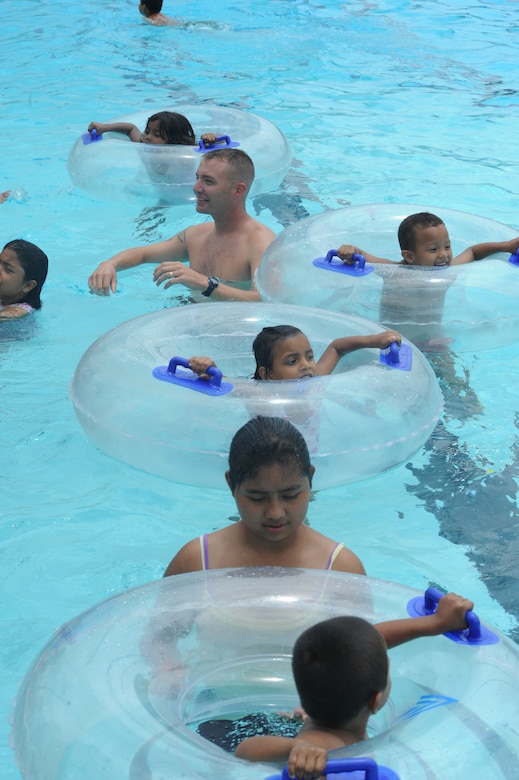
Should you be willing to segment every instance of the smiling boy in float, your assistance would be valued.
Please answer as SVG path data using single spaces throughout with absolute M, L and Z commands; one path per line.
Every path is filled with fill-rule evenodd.
M 358 247 L 345 244 L 340 246 L 337 253 L 340 259 L 346 264 L 354 264 L 353 254 L 362 254 L 368 263 L 377 263 L 422 266 L 446 266 L 463 264 L 477 260 L 481 260 L 500 252 L 511 254 L 515 253 L 519 247 L 519 238 L 501 242 L 490 242 L 472 245 L 453 258 L 450 237 L 444 222 L 436 215 L 426 212 L 409 215 L 401 223 L 398 230 L 398 238 L 403 260 L 399 261 L 393 261 L 373 255 Z

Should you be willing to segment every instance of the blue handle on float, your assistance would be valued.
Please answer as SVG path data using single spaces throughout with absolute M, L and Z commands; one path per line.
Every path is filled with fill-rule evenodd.
M 515 253 L 511 254 L 509 258 L 509 261 L 512 265 L 519 266 L 519 248 Z
M 320 257 L 313 260 L 313 265 L 319 268 L 344 274 L 358 277 L 365 276 L 373 272 L 374 266 L 365 266 L 366 260 L 363 255 L 356 253 L 352 254 L 353 265 L 348 265 L 342 262 L 332 262 L 333 258 L 338 256 L 338 250 L 332 249 L 327 252 L 326 257 Z
M 85 145 L 104 139 L 102 134 L 98 134 L 96 129 L 94 128 L 92 131 L 84 133 L 82 137 L 84 146 Z
M 235 148 L 240 146 L 239 142 L 233 141 L 231 139 L 228 135 L 221 135 L 216 137 L 216 141 L 213 145 L 207 146 L 204 145 L 204 141 L 200 139 L 198 147 L 196 147 L 196 151 L 202 153 L 218 149 L 225 148 Z
M 458 643 L 468 645 L 479 645 L 494 644 L 499 642 L 498 636 L 488 628 L 482 625 L 476 613 L 471 610 L 466 612 L 465 618 L 468 625 L 468 629 L 462 629 L 458 631 L 447 632 L 443 635 Z M 433 614 L 436 610 L 439 601 L 445 594 L 433 587 L 429 587 L 425 592 L 424 597 L 415 597 L 408 602 L 407 608 L 408 614 L 412 617 L 419 617 Z
M 378 764 L 373 759 L 366 757 L 355 757 L 357 758 L 337 759 L 327 761 L 323 774 L 325 775 L 329 774 L 334 775 L 334 780 L 399 780 L 399 776 L 394 771 L 387 767 Z M 278 774 L 270 776 L 264 780 L 292 780 L 288 773 L 288 768 L 284 767 L 282 774 Z M 353 778 L 352 773 L 356 773 Z
M 392 368 L 405 371 L 411 370 L 412 364 L 412 348 L 404 343 L 399 346 L 397 342 L 392 342 L 388 348 L 381 350 L 380 357 L 380 362 Z
M 155 378 L 212 396 L 221 396 L 233 391 L 233 384 L 222 381 L 222 373 L 220 369 L 212 366 L 208 368 L 209 380 L 204 379 L 190 369 L 188 359 L 181 357 L 175 356 L 171 358 L 168 366 L 159 366 L 153 369 L 152 373 Z M 189 369 L 189 373 L 185 373 L 177 374 L 175 369 L 179 366 Z

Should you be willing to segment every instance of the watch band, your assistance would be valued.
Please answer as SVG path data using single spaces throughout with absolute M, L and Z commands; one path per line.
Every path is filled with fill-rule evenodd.
M 220 279 L 215 276 L 208 276 L 208 286 L 206 290 L 202 291 L 202 295 L 209 298 L 214 291 L 220 284 Z

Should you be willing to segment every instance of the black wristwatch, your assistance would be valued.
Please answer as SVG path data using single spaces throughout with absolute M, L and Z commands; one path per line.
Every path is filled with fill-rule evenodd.
M 215 276 L 208 276 L 208 285 L 207 289 L 202 292 L 203 296 L 209 297 L 220 284 L 220 279 Z

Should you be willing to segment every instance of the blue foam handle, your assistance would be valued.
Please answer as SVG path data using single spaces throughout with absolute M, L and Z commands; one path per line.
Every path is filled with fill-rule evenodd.
M 84 133 L 82 137 L 84 146 L 85 145 L 102 140 L 103 140 L 103 135 L 97 133 L 95 127 L 92 131 Z
M 366 266 L 366 258 L 362 255 L 355 252 L 352 256 L 353 264 L 349 265 L 342 262 L 333 262 L 333 258 L 338 257 L 338 250 L 332 249 L 327 252 L 326 256 L 317 258 L 312 261 L 314 266 L 326 270 L 353 276 L 360 277 L 368 275 L 374 271 L 374 266 Z
M 397 342 L 392 342 L 387 349 L 381 350 L 380 357 L 380 362 L 391 368 L 406 371 L 410 371 L 412 366 L 412 348 L 404 343 L 399 346 Z
M 519 266 L 519 248 L 515 253 L 511 254 L 508 261 L 513 265 L 518 266 Z
M 221 396 L 225 395 L 233 390 L 233 384 L 222 381 L 222 374 L 221 370 L 214 366 L 209 367 L 207 372 L 210 377 L 209 381 L 204 379 L 190 369 L 188 359 L 174 355 L 167 366 L 159 366 L 153 369 L 152 374 L 157 379 L 181 386 L 210 396 Z M 177 373 L 177 368 L 180 366 L 188 369 L 188 372 Z
M 334 775 L 334 780 L 399 780 L 399 776 L 390 768 L 380 765 L 373 759 L 366 757 L 354 757 L 356 758 L 336 759 L 327 761 L 323 774 L 326 775 Z M 292 780 L 288 772 L 288 768 L 284 767 L 282 774 L 278 774 L 270 776 L 264 780 Z M 357 773 L 353 778 L 352 773 Z
M 475 612 L 468 610 L 465 616 L 468 628 L 457 631 L 447 632 L 443 635 L 460 644 L 471 645 L 480 645 L 495 644 L 499 642 L 498 636 L 485 626 L 482 625 L 479 618 Z M 439 600 L 446 594 L 433 587 L 429 587 L 425 592 L 423 597 L 415 597 L 408 602 L 407 609 L 409 615 L 413 617 L 419 617 L 432 614 L 436 611 Z
M 205 146 L 204 141 L 200 138 L 198 147 L 196 147 L 196 151 L 202 153 L 218 149 L 225 148 L 235 148 L 240 146 L 240 142 L 232 141 L 228 135 L 221 135 L 216 137 L 216 141 L 213 145 Z

